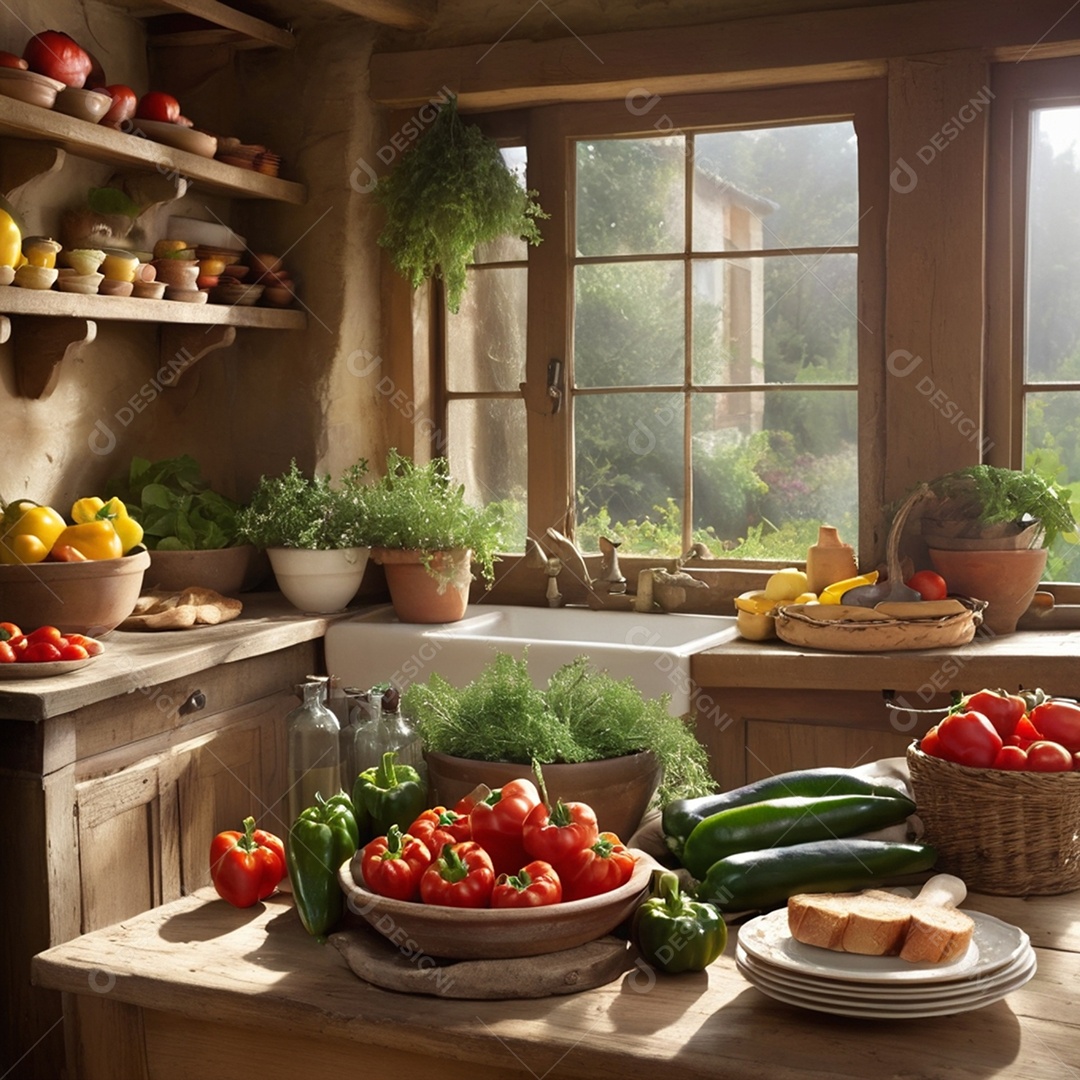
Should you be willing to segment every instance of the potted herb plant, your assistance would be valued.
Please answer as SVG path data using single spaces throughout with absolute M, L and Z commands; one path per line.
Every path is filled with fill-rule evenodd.
M 652 800 L 661 806 L 674 799 L 706 794 L 715 789 L 708 771 L 707 755 L 687 720 L 668 713 L 667 698 L 645 699 L 629 679 L 620 681 L 594 668 L 584 656 L 556 670 L 544 688 L 536 688 L 529 674 L 527 656 L 520 660 L 500 652 L 475 681 L 459 689 L 437 675 L 411 685 L 402 697 L 402 710 L 412 718 L 423 742 L 433 794 L 440 805 L 451 805 L 481 782 L 494 789 L 515 776 L 532 776 L 534 762 L 539 762 L 550 800 L 584 800 L 596 811 L 600 827 L 628 840 Z
M 150 565 L 143 584 L 153 589 L 178 590 L 197 585 L 227 595 L 255 586 L 265 570 L 254 545 L 240 541 L 236 522 L 240 506 L 236 501 L 211 489 L 195 459 L 188 454 L 153 462 L 140 457 L 133 457 L 126 477 L 109 482 L 108 494 L 120 497 L 144 531 L 143 542 L 150 553 Z
M 495 503 L 478 509 L 466 500 L 464 486 L 451 480 L 447 460 L 439 457 L 421 465 L 391 449 L 388 455 L 385 474 L 364 492 L 366 530 L 372 546 L 372 559 L 383 565 L 396 615 L 404 622 L 435 623 L 458 621 L 466 609 L 473 565 L 489 583 L 494 578 L 494 559 L 501 541 L 502 511 Z
M 1068 489 L 1030 469 L 1016 470 L 981 464 L 942 475 L 929 483 L 930 493 L 922 512 L 922 531 L 934 569 L 943 576 L 951 591 L 988 601 L 982 624 L 991 634 L 1011 633 L 1031 602 L 1046 569 L 1049 548 L 1059 536 L 1076 541 L 1077 526 Z
M 362 480 L 368 466 L 364 459 L 351 466 L 336 485 L 328 475 L 304 476 L 293 459 L 288 470 L 277 477 L 262 475 L 248 503 L 238 514 L 238 531 L 244 539 L 267 551 L 279 588 L 288 600 L 303 611 L 328 612 L 343 610 L 355 595 L 361 583 L 370 552 L 368 544 L 365 503 L 367 489 Z
M 541 241 L 536 219 L 546 216 L 535 199 L 536 192 L 526 190 L 506 164 L 497 144 L 473 125 L 464 123 L 458 112 L 456 99 L 452 95 L 439 109 L 437 117 L 393 171 L 378 182 L 374 191 L 387 216 L 378 242 L 389 251 L 394 265 L 416 288 L 427 278 L 438 277 L 445 283 L 447 308 L 457 313 L 466 283 L 466 269 L 477 245 L 504 236 L 518 236 L 535 245 Z

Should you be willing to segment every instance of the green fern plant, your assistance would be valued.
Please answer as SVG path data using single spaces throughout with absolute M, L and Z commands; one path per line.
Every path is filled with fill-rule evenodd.
M 445 282 L 447 308 L 456 314 L 466 286 L 466 270 L 477 245 L 504 236 L 519 236 L 535 246 L 541 239 L 536 219 L 546 217 L 535 198 L 537 192 L 526 190 L 505 163 L 497 144 L 474 125 L 464 123 L 458 113 L 456 98 L 450 97 L 439 109 L 436 119 L 392 172 L 378 182 L 374 191 L 387 216 L 378 243 L 389 251 L 395 268 L 416 288 L 427 278 L 437 277 Z

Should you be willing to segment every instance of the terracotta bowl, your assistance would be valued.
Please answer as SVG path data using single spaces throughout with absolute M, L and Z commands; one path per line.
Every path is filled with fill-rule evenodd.
M 495 959 L 541 955 L 573 948 L 607 935 L 632 915 L 647 891 L 652 871 L 660 866 L 647 853 L 633 848 L 637 861 L 632 877 L 624 886 L 600 896 L 530 909 L 464 909 L 393 900 L 378 895 L 365 888 L 360 867 L 360 851 L 339 868 L 338 880 L 346 896 L 348 908 L 389 939 L 399 944 L 406 941 L 429 956 L 456 959 Z
M 659 763 L 653 754 L 647 752 L 598 761 L 569 764 L 550 764 L 541 766 L 549 800 L 584 801 L 596 811 L 599 829 L 616 833 L 622 840 L 628 840 L 636 831 L 660 780 L 661 771 Z M 534 779 L 530 765 L 507 762 L 489 762 L 457 757 L 430 751 L 425 753 L 433 804 L 451 806 L 482 783 L 494 790 L 515 778 Z
M 232 596 L 242 591 L 249 582 L 257 550 L 252 544 L 211 550 L 150 551 L 150 566 L 145 575 L 144 584 L 146 588 L 175 591 L 196 587 L 210 589 L 224 596 Z
M 100 637 L 112 630 L 131 613 L 140 594 L 145 572 L 150 564 L 150 555 L 145 550 L 116 559 L 95 560 L 84 562 L 45 562 L 29 565 L 0 565 L 0 611 L 4 612 L 4 619 L 15 623 L 25 631 L 50 624 L 67 633 L 80 633 Z
M 65 84 L 59 81 L 37 73 L 26 70 L 5 67 L 0 69 L 0 95 L 12 97 L 24 102 L 51 109 L 54 105 L 58 93 L 65 88 Z
M 66 87 L 57 94 L 54 105 L 55 110 L 94 124 L 98 123 L 109 109 L 112 103 L 111 96 L 106 93 L 80 88 Z

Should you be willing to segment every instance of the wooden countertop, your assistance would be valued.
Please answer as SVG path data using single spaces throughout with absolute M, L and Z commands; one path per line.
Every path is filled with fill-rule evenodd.
M 924 689 L 935 692 L 980 686 L 1019 688 L 1041 685 L 1063 695 L 1080 695 L 1080 631 L 1072 630 L 1023 631 L 998 637 L 980 633 L 971 644 L 951 648 L 890 653 L 840 653 L 802 648 L 778 641 L 759 643 L 738 638 L 692 657 L 690 674 L 698 686 L 779 689 L 905 691 Z
M 769 999 L 743 979 L 733 964 L 733 945 L 706 973 L 656 978 L 641 968 L 602 988 L 539 1000 L 472 1001 L 413 996 L 380 990 L 353 976 L 335 947 L 318 945 L 303 930 L 286 893 L 248 910 L 237 910 L 205 891 L 40 953 L 33 961 L 33 982 L 69 994 L 88 1008 L 137 1012 L 130 1030 L 143 1035 L 146 1063 L 140 1075 L 183 1076 L 196 1060 L 202 1077 L 269 1075 L 247 1048 L 237 1057 L 237 1033 L 270 1039 L 282 1056 L 291 1045 L 312 1070 L 343 1061 L 393 1067 L 397 1076 L 473 1077 L 478 1063 L 493 1077 L 524 1071 L 534 1076 L 674 1080 L 723 1075 L 727 1080 L 861 1080 L 869 1075 L 940 1080 L 1059 1080 L 1080 1064 L 1080 934 L 1075 894 L 1026 900 L 972 895 L 965 904 L 1026 928 L 1037 950 L 1039 970 L 1033 980 L 1001 1001 L 969 1013 L 908 1021 L 852 1020 L 798 1009 Z M 102 1057 L 108 1076 L 119 1044 L 115 1029 Z
M 113 631 L 103 639 L 104 651 L 90 664 L 68 675 L 20 680 L 0 680 L 0 719 L 39 721 L 143 687 L 156 685 L 213 667 L 282 649 L 306 641 L 323 637 L 332 620 L 356 613 L 360 608 L 337 615 L 319 615 L 300 612 L 276 592 L 243 594 L 244 611 L 237 619 L 221 625 L 169 631 Z

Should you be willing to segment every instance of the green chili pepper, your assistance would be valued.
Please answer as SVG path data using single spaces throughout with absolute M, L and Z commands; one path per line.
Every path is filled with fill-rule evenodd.
M 351 858 L 358 846 L 358 830 L 350 798 L 340 793 L 326 800 L 316 793 L 316 805 L 303 810 L 290 828 L 286 856 L 296 907 L 306 930 L 321 942 L 341 917 L 344 897 L 337 879 L 337 872 L 342 863 Z
M 353 789 L 353 804 L 363 806 L 370 818 L 374 836 L 385 835 L 395 823 L 404 832 L 427 807 L 427 790 L 417 771 L 409 765 L 395 765 L 396 751 L 389 751 L 383 754 L 380 764 L 359 773 Z
M 653 871 L 650 895 L 636 910 L 632 924 L 633 937 L 644 959 L 653 967 L 668 973 L 702 971 L 722 954 L 727 942 L 727 927 L 718 910 L 711 904 L 693 900 L 681 890 L 678 875 L 669 871 Z

